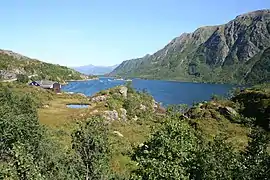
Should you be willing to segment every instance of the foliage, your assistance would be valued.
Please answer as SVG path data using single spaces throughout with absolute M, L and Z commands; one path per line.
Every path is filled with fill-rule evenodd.
M 179 105 L 169 105 L 167 108 L 167 113 L 170 114 L 180 115 L 181 114 L 187 112 L 187 111 L 189 108 L 187 104 L 181 104 Z
M 258 128 L 254 128 L 250 135 L 251 139 L 248 146 L 245 151 L 241 154 L 239 171 L 240 171 L 238 178 L 250 180 L 255 179 L 268 179 L 270 176 L 270 156 L 268 151 L 267 150 L 270 140 L 270 136 L 264 131 Z
M 87 122 L 82 123 L 79 128 L 73 133 L 72 138 L 73 149 L 79 154 L 85 168 L 85 179 L 108 179 L 110 174 L 109 171 L 109 160 L 110 150 L 108 142 L 108 129 L 103 120 L 103 119 L 97 117 L 93 118 L 87 120 Z
M 0 90 L 0 148 L 0 179 L 117 179 L 245 179 L 267 179 L 270 175 L 270 158 L 268 150 L 269 142 L 269 134 L 264 129 L 254 129 L 256 125 L 260 125 L 262 117 L 267 117 L 268 100 L 268 86 L 263 84 L 264 89 L 258 86 L 247 90 L 238 92 L 233 98 L 234 102 L 227 100 L 216 100 L 212 102 L 199 103 L 190 109 L 185 105 L 167 107 L 167 113 L 155 114 L 153 108 L 153 98 L 145 92 L 137 92 L 129 89 L 127 99 L 120 94 L 117 88 L 102 92 L 108 97 L 107 102 L 110 108 L 127 108 L 128 120 L 124 122 L 116 121 L 108 123 L 99 116 L 84 119 L 76 124 L 72 122 L 67 131 L 61 130 L 48 129 L 40 125 L 38 120 L 37 109 L 43 101 L 47 102 L 57 97 L 62 99 L 66 96 L 55 95 L 36 87 L 29 87 L 20 83 L 0 83 Z M 224 107 L 231 107 L 240 114 L 229 121 L 219 110 Z M 254 107 L 252 117 L 245 116 L 249 103 Z M 254 128 L 250 135 L 250 140 L 248 144 L 246 135 L 250 128 Z M 116 136 L 112 131 L 119 131 L 124 137 Z M 96 105 L 104 107 L 104 101 Z M 236 143 L 241 144 L 242 148 L 237 148 Z M 139 117 L 136 121 L 132 120 L 135 116 Z M 72 98 L 71 94 L 66 98 Z M 58 137 L 63 138 L 61 142 Z
M 266 91 L 265 91 L 261 88 L 260 90 L 252 89 L 248 89 L 243 91 L 239 93 L 234 97 L 231 99 L 235 102 L 237 102 L 241 104 L 241 108 L 240 113 L 244 115 L 246 117 L 252 118 L 256 118 L 255 123 L 256 124 L 269 131 L 270 117 L 270 93 Z
M 173 118 L 168 120 L 164 128 L 153 135 L 153 137 L 140 148 L 136 149 L 132 159 L 136 161 L 140 164 L 138 168 L 133 174 L 133 179 L 189 179 L 189 168 L 194 157 L 193 153 L 196 148 L 196 142 L 197 140 L 194 134 L 193 130 L 188 124 L 177 119 Z
M 190 179 L 234 179 L 235 176 L 238 175 L 236 170 L 238 166 L 239 162 L 238 161 L 239 156 L 240 155 L 235 152 L 230 144 L 226 143 L 225 139 L 220 137 L 216 137 L 213 141 L 207 142 L 203 142 L 199 144 L 197 149 L 195 153 L 195 156 L 192 167 L 190 169 Z
M 25 57 L 23 57 L 23 60 L 16 58 L 16 57 L 5 54 L 0 54 L 0 69 L 11 73 L 12 74 L 17 74 L 16 71 L 19 71 L 21 75 L 22 74 L 23 74 L 27 76 L 33 75 L 37 75 L 38 76 L 34 76 L 30 79 L 35 79 L 37 80 L 44 79 L 56 81 L 63 82 L 66 80 L 78 80 L 82 79 L 81 75 L 80 73 L 66 67 L 58 65 L 43 62 Z
M 145 92 L 136 92 L 133 90 L 128 90 L 128 97 L 124 100 L 123 109 L 124 107 L 127 111 L 127 115 L 132 118 L 136 116 L 143 118 L 151 114 L 152 113 L 152 109 L 151 108 L 153 105 L 153 100 L 152 96 L 151 96 Z
M 17 81 L 21 83 L 27 83 L 29 80 L 28 76 L 23 74 L 18 74 L 17 77 Z
M 90 139 L 89 137 L 93 137 L 96 146 L 98 145 L 94 136 L 91 135 L 90 124 L 82 125 L 80 129 L 74 132 L 74 144 L 75 152 L 71 149 L 66 149 L 57 141 L 55 139 L 56 134 L 53 134 L 44 127 L 39 124 L 36 108 L 37 106 L 30 95 L 22 95 L 12 91 L 6 87 L 2 87 L 0 93 L 0 100 L 2 104 L 0 108 L 0 179 L 71 179 L 83 179 L 87 170 L 85 166 L 86 160 L 90 160 L 83 158 L 84 153 L 80 153 L 80 148 L 86 148 Z M 104 151 L 95 146 L 97 148 L 93 150 L 90 149 L 88 152 L 92 152 L 91 160 L 96 160 L 89 163 L 98 165 L 90 170 L 97 172 L 99 171 L 103 174 L 105 171 L 100 168 L 97 163 L 105 159 Z M 103 127 L 100 129 L 97 128 L 98 121 L 93 121 L 96 123 L 94 127 L 95 132 L 99 132 L 96 137 L 101 137 L 101 134 L 105 132 Z M 106 141 L 99 141 L 101 147 L 104 147 Z M 107 137 L 106 133 L 102 137 Z M 87 138 L 84 142 L 83 137 Z M 78 136 L 80 132 L 82 136 Z
M 133 171 L 132 176 L 133 179 L 267 179 L 269 176 L 269 171 L 270 167 L 269 160 L 270 156 L 267 152 L 266 148 L 269 142 L 269 138 L 264 137 L 262 132 L 254 134 L 252 132 L 251 140 L 244 153 L 235 150 L 231 144 L 223 137 L 217 137 L 212 141 L 207 141 L 201 138 L 200 133 L 194 131 L 186 122 L 175 119 L 174 121 L 168 121 L 164 128 L 154 134 L 153 137 L 142 146 L 136 149 L 132 157 L 139 164 L 137 170 Z

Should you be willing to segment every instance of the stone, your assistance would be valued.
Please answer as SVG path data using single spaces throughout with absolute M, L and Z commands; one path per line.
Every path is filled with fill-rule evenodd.
M 132 118 L 133 121 L 137 121 L 138 120 L 138 116 L 137 118 L 136 114 L 134 118 Z
M 120 137 L 124 137 L 123 134 L 122 134 L 118 131 L 114 131 L 112 132 Z
M 103 117 L 107 120 L 110 121 L 114 121 L 119 119 L 119 116 L 117 111 L 115 110 L 111 111 L 104 111 Z
M 102 102 L 107 100 L 107 96 L 103 95 L 99 96 L 93 97 L 91 99 L 92 102 Z
M 140 104 L 140 110 L 146 111 L 146 106 L 142 104 Z
M 121 115 L 121 119 L 124 121 L 127 121 L 127 110 L 123 108 L 120 108 Z
M 95 110 L 91 113 L 98 113 L 100 111 L 97 110 Z
M 49 105 L 43 105 L 43 108 L 49 108 Z
M 140 145 L 139 143 L 139 148 L 145 147 L 143 148 L 147 149 L 149 147 L 143 143 L 141 143 Z
M 204 104 L 203 103 L 199 103 L 197 106 L 197 107 L 201 108 Z
M 125 98 L 127 98 L 127 94 L 128 88 L 124 86 L 120 87 L 119 93 Z
M 78 93 L 76 94 L 84 97 L 87 97 L 85 94 L 81 93 Z
M 231 120 L 233 120 L 238 114 L 238 112 L 232 108 L 227 106 L 225 107 L 220 107 L 219 110 L 220 113 Z

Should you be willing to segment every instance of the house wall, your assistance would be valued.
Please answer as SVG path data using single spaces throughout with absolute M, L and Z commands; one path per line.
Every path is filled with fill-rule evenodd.
M 58 83 L 54 83 L 53 85 L 53 89 L 56 93 L 60 93 L 61 91 L 61 85 Z

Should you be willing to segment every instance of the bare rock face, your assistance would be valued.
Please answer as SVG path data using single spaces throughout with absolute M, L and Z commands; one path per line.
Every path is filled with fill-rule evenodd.
M 107 100 L 107 96 L 103 95 L 99 96 L 93 97 L 91 99 L 92 102 L 102 102 Z
M 103 116 L 106 120 L 111 121 L 119 120 L 119 116 L 117 111 L 115 110 L 111 111 L 104 111 L 104 112 Z
M 126 121 L 127 121 L 127 110 L 123 108 L 120 108 L 121 116 L 120 115 L 121 119 L 121 120 Z
M 128 88 L 124 86 L 122 86 L 119 91 L 120 94 L 125 98 L 127 98 L 127 94 Z

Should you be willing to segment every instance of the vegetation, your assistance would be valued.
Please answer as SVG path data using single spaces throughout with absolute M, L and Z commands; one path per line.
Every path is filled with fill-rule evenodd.
M 21 74 L 19 74 L 15 77 L 17 77 L 17 81 L 21 83 L 25 83 L 29 82 L 29 79 L 27 75 Z
M 156 79 L 164 79 L 184 81 L 220 83 L 249 84 L 255 84 L 269 82 L 270 78 L 270 66 L 269 59 L 270 55 L 269 22 L 269 10 L 260 10 L 242 15 L 223 25 L 202 27 L 191 33 L 183 33 L 181 36 L 174 39 L 162 49 L 152 55 L 141 58 L 128 60 L 121 63 L 111 74 L 112 76 L 119 75 L 125 77 L 134 77 Z M 254 31 L 256 28 L 256 34 Z M 261 38 L 262 36 L 267 38 Z
M 78 72 L 63 66 L 42 62 L 38 60 L 32 59 L 25 57 L 24 56 L 20 58 L 12 56 L 13 55 L 4 54 L 0 53 L 0 69 L 5 73 L 0 73 L 3 80 L 4 79 L 10 79 L 9 77 L 17 78 L 15 77 L 18 76 L 20 80 L 17 81 L 23 80 L 23 81 L 27 80 L 23 77 L 30 76 L 34 76 L 30 78 L 33 80 L 38 80 L 43 79 L 56 81 L 63 82 L 66 80 L 79 80 L 87 77 L 85 76 L 84 76 Z
M 29 87 L 23 84 L 15 83 L 1 83 L 0 98 L 2 105 L 0 109 L 0 179 L 7 179 L 267 179 L 270 175 L 269 129 L 265 126 L 268 116 L 269 85 L 265 84 L 237 92 L 232 99 L 214 99 L 209 102 L 199 103 L 190 108 L 183 105 L 170 107 L 165 111 L 161 111 L 160 107 L 155 105 L 152 96 L 142 92 L 138 93 L 129 86 L 126 97 L 119 93 L 121 87 L 117 87 L 98 93 L 93 97 L 106 96 L 107 100 L 98 102 L 91 102 L 91 108 L 82 110 L 69 109 L 64 106 L 69 103 L 80 103 L 89 101 L 86 97 L 80 95 L 60 94 L 55 94 L 37 87 Z M 106 119 L 103 115 L 107 111 L 118 111 L 119 119 L 114 121 Z M 253 107 L 252 115 L 246 113 L 251 110 L 249 104 Z M 126 118 L 124 118 L 122 109 L 126 109 Z

